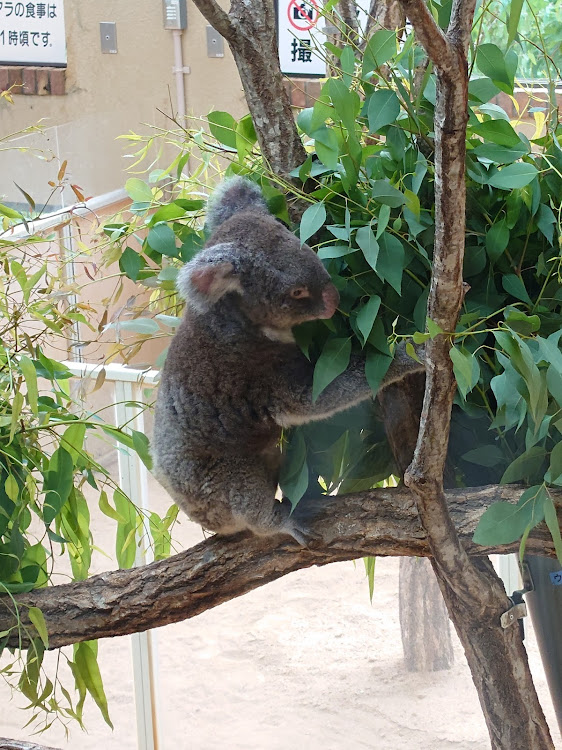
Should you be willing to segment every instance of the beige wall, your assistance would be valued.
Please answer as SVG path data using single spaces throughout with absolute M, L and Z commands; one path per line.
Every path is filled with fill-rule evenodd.
M 170 97 L 176 110 L 176 87 L 172 69 L 174 62 L 172 32 L 163 29 L 161 1 L 152 0 L 65 0 L 65 13 L 68 56 L 66 94 L 62 96 L 15 96 L 13 106 L 0 100 L 0 137 L 16 132 L 41 120 L 46 129 L 44 135 L 36 134 L 19 138 L 16 145 L 33 145 L 56 159 L 46 162 L 18 152 L 0 152 L 0 200 L 22 201 L 13 184 L 14 180 L 39 200 L 45 200 L 49 192 L 47 182 L 56 178 L 59 162 L 68 159 L 68 175 L 73 183 L 80 185 L 88 196 L 99 195 L 122 187 L 126 179 L 127 160 L 123 158 L 128 144 L 115 138 L 130 130 L 147 132 L 151 123 L 166 127 L 167 119 L 156 110 L 170 111 Z M 213 109 L 224 109 L 239 117 L 246 111 L 246 105 L 234 62 L 226 44 L 224 58 L 208 58 L 206 46 L 206 21 L 192 3 L 188 0 L 188 27 L 183 36 L 184 64 L 192 71 L 185 78 L 187 112 L 199 116 Z M 101 54 L 99 25 L 100 21 L 115 21 L 117 28 L 118 54 Z M 75 200 L 71 192 L 64 199 L 68 204 Z

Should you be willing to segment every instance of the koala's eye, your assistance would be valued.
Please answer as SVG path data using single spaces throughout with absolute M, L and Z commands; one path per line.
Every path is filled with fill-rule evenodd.
M 305 287 L 296 287 L 291 290 L 290 295 L 293 299 L 302 299 L 311 297 L 309 290 Z

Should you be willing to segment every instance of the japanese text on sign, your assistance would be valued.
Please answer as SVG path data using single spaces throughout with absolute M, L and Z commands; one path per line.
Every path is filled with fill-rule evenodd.
M 21 2 L 14 0 L 0 0 L 0 64 L 15 65 L 66 65 L 66 51 L 63 0 L 56 0 L 56 2 Z
M 322 52 L 325 39 L 325 34 L 323 30 L 324 20 L 321 15 L 322 4 L 321 0 L 278 0 L 278 36 L 280 65 L 283 73 L 290 75 L 322 77 L 326 75 L 326 65 L 324 60 L 319 56 L 315 50 Z

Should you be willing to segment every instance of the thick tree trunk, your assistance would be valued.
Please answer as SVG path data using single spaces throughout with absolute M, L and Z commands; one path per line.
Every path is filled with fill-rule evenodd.
M 83 581 L 36 590 L 13 597 L 0 596 L 0 632 L 11 630 L 9 644 L 15 647 L 28 645 L 27 631 L 19 631 L 14 603 L 26 628 L 31 628 L 26 612 L 29 606 L 40 607 L 45 618 L 49 637 L 49 649 L 77 642 L 138 632 L 190 618 L 299 569 L 369 556 L 427 556 L 430 552 L 426 535 L 421 526 L 411 492 L 405 488 L 387 488 L 343 496 L 323 498 L 310 529 L 319 537 L 307 548 L 301 547 L 287 537 L 259 538 L 251 535 L 226 538 L 212 537 L 194 547 L 168 559 L 137 568 L 104 573 Z M 517 502 L 522 488 L 515 486 L 493 486 L 447 492 L 451 516 L 463 544 L 470 555 L 485 555 L 493 552 L 506 553 L 517 549 L 517 543 L 491 549 L 473 545 L 471 538 L 480 517 L 491 503 L 500 500 Z M 552 541 L 545 526 L 541 524 L 528 539 L 528 552 L 554 554 Z M 496 612 L 494 621 L 486 615 L 484 627 L 494 631 L 501 612 Z M 556 497 L 559 515 L 562 520 L 562 491 Z
M 288 94 L 284 86 L 284 78 L 279 68 L 275 10 L 273 0 L 251 3 L 246 0 L 233 0 L 229 15 L 221 10 L 214 0 L 194 0 L 195 5 L 207 19 L 226 39 L 234 56 L 256 131 L 261 152 L 273 172 L 287 181 L 290 171 L 305 161 L 306 154 L 295 124 Z
M 407 670 L 412 672 L 445 670 L 450 669 L 454 662 L 454 655 L 447 610 L 430 562 L 424 558 L 410 558 L 404 557 L 400 559 L 399 580 L 399 616 L 405 665 Z
M 445 333 L 426 343 L 426 387 L 417 446 L 412 464 L 406 473 L 405 482 L 416 493 L 418 510 L 432 550 L 432 562 L 450 615 L 464 648 L 488 727 L 493 750 L 552 750 L 553 744 L 533 683 L 519 629 L 516 625 L 502 629 L 499 617 L 510 605 L 500 580 L 486 560 L 470 561 L 460 541 L 447 506 L 443 485 L 452 404 L 456 387 L 449 353 L 450 336 Z M 465 237 L 465 145 L 468 114 L 468 78 L 466 58 L 476 0 L 454 0 L 449 29 L 444 35 L 423 0 L 401 0 L 402 5 L 436 70 L 435 143 L 435 242 L 432 279 L 428 303 L 428 317 L 444 331 L 454 331 L 463 297 L 462 267 Z
M 454 657 L 449 618 L 438 584 L 429 561 L 424 559 L 403 557 L 400 561 L 399 576 L 399 611 L 402 643 L 406 668 L 410 671 L 431 671 L 450 668 L 454 662 Z M 392 385 L 383 390 L 379 395 L 386 432 L 396 463 L 402 477 L 411 461 L 416 444 L 423 398 L 424 374 L 414 374 L 398 385 Z

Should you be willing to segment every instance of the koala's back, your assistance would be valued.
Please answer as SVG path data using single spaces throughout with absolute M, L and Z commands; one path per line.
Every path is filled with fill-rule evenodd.
M 162 375 L 155 417 L 154 451 L 157 462 L 162 463 L 171 444 L 181 443 L 183 450 L 196 456 L 254 455 L 267 450 L 279 441 L 281 429 L 268 410 L 277 375 L 285 361 L 295 355 L 297 347 L 268 340 L 265 336 L 253 335 L 243 330 L 218 331 L 205 325 L 205 321 L 188 311 L 172 341 Z M 172 432 L 176 433 L 174 442 L 169 439 Z

